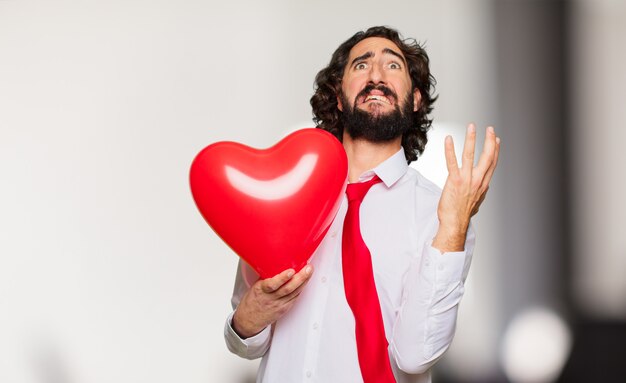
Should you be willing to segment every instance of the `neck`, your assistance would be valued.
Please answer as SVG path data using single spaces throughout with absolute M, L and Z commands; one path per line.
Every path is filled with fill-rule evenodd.
M 354 139 L 344 131 L 343 136 L 343 143 L 348 159 L 348 179 L 350 183 L 357 182 L 360 175 L 364 172 L 377 166 L 400 150 L 401 146 L 401 136 L 395 139 L 384 143 L 375 143 L 362 139 Z

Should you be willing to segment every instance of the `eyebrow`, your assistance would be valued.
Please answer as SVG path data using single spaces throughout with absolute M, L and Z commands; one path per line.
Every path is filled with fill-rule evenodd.
M 406 62 L 403 56 L 399 53 L 389 48 L 384 48 L 383 51 L 383 53 L 387 53 L 393 55 L 397 57 L 406 65 Z
M 371 51 L 369 51 L 365 53 L 364 54 L 357 57 L 352 60 L 351 65 L 352 67 L 356 62 L 361 61 L 370 58 L 374 56 L 374 53 Z M 384 54 L 390 54 L 397 57 L 406 65 L 406 62 L 403 56 L 399 53 L 389 48 L 384 48 L 383 51 Z
M 360 61 L 373 57 L 374 55 L 374 53 L 370 51 L 369 51 L 364 54 L 353 59 L 351 63 L 351 67 L 352 66 L 358 61 Z

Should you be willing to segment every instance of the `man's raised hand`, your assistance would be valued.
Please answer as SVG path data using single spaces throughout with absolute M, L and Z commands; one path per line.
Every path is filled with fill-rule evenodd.
M 479 208 L 485 197 L 492 177 L 497 164 L 500 146 L 500 140 L 496 135 L 492 126 L 487 128 L 484 146 L 477 164 L 474 167 L 474 158 L 476 135 L 475 125 L 470 124 L 467 129 L 461 163 L 461 168 L 459 168 L 454 149 L 454 143 L 449 135 L 445 140 L 445 152 L 448 175 L 438 206 L 439 229 L 433 241 L 433 246 L 442 252 L 453 251 L 463 251 L 467 232 L 471 217 L 478 212 Z

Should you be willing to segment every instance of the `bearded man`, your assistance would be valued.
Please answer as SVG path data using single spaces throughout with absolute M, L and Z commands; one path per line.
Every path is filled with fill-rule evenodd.
M 391 383 L 430 382 L 430 369 L 449 347 L 455 331 L 457 313 L 474 248 L 474 235 L 469 222 L 484 199 L 497 162 L 500 143 L 492 127 L 487 128 L 483 152 L 474 167 L 475 126 L 468 126 L 460 168 L 457 161 L 451 136 L 444 141 L 448 176 L 443 191 L 407 165 L 423 152 L 432 120 L 428 118 L 434 100 L 434 79 L 430 73 L 428 55 L 415 40 L 403 40 L 395 30 L 385 27 L 373 27 L 351 37 L 335 51 L 329 64 L 316 76 L 316 90 L 311 100 L 316 124 L 334 135 L 342 142 L 348 157 L 348 190 L 335 220 L 307 266 L 297 273 L 291 269 L 262 281 L 245 263 L 240 262 L 232 301 L 234 312 L 228 317 L 225 328 L 226 343 L 232 352 L 249 359 L 263 357 L 256 382 L 342 382 Z

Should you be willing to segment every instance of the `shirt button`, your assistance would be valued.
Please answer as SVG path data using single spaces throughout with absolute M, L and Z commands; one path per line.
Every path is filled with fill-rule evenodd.
M 317 322 L 313 324 L 313 329 L 316 330 L 317 330 L 319 326 Z
M 324 283 L 326 283 L 327 279 L 325 276 L 321 278 L 321 282 Z
M 443 271 L 445 267 L 443 267 L 445 266 L 441 264 L 438 266 L 438 270 L 441 271 Z
M 337 232 L 333 232 L 331 235 L 332 238 L 335 238 L 337 236 Z
M 308 379 L 309 378 L 312 376 L 312 372 L 310 371 L 306 371 L 306 375 Z

